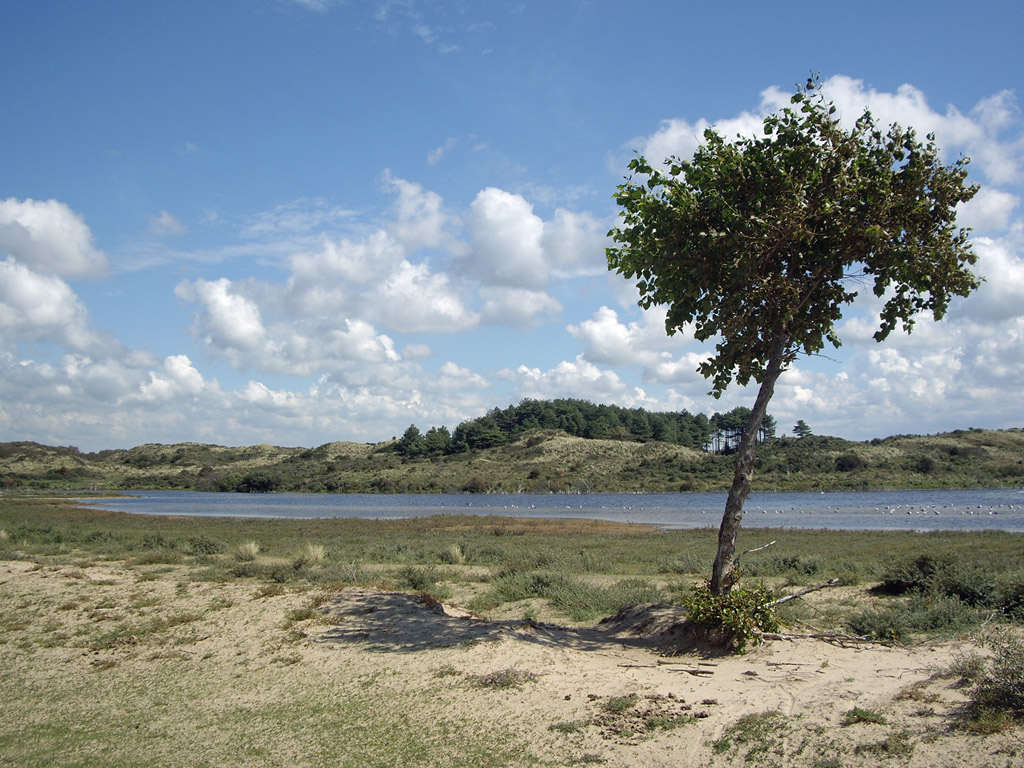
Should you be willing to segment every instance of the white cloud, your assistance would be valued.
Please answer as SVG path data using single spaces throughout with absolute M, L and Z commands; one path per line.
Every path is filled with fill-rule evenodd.
M 305 300 L 307 293 L 323 290 L 344 289 L 349 285 L 373 284 L 385 279 L 405 258 L 405 249 L 384 230 L 378 230 L 359 241 L 344 239 L 337 241 L 322 237 L 319 251 L 299 253 L 289 259 L 292 275 L 289 281 L 289 290 Z
M 432 274 L 426 264 L 413 264 L 404 260 L 374 294 L 374 299 L 368 315 L 398 331 L 408 333 L 433 331 L 450 332 L 469 329 L 477 324 L 477 316 L 465 307 L 457 292 L 453 289 L 447 276 L 442 274 Z
M 10 198 L 0 201 L 0 251 L 5 251 L 35 272 L 70 277 L 103 275 L 108 265 L 105 255 L 93 247 L 91 231 L 81 217 L 64 204 L 56 200 L 38 201 L 32 199 L 20 200 Z
M 585 399 L 600 402 L 615 402 L 625 404 L 631 402 L 631 391 L 615 371 L 600 368 L 579 356 L 573 361 L 563 361 L 553 368 L 543 372 L 540 368 L 521 365 L 515 370 L 505 369 L 498 376 L 513 383 L 517 398 L 549 399 L 569 397 Z
M 606 234 L 610 226 L 608 222 L 599 222 L 590 212 L 577 213 L 559 207 L 555 212 L 552 220 L 545 222 L 541 242 L 544 254 L 553 271 L 566 273 L 570 275 L 581 272 L 586 273 L 602 273 L 608 269 L 604 250 L 609 243 Z
M 277 205 L 273 209 L 256 214 L 242 232 L 245 237 L 259 239 L 288 237 L 319 232 L 353 216 L 357 213 L 340 206 L 331 205 L 323 198 L 303 198 Z
M 0 329 L 4 343 L 10 345 L 19 340 L 54 342 L 77 351 L 93 350 L 108 343 L 91 326 L 87 309 L 68 285 L 58 277 L 38 274 L 15 260 L 8 258 L 0 263 Z
M 553 277 L 602 272 L 606 269 L 604 251 L 608 226 L 588 213 L 576 213 L 559 207 L 550 221 L 545 221 L 533 211 L 533 205 L 520 195 L 491 187 L 479 192 L 470 207 L 467 229 L 471 240 L 463 265 L 466 270 L 486 285 L 538 290 L 547 286 Z
M 187 230 L 175 217 L 163 209 L 158 216 L 152 218 L 150 222 L 150 233 L 158 236 L 169 235 L 178 235 L 185 234 Z
M 1013 214 L 1020 202 L 1019 197 L 1008 192 L 986 186 L 980 189 L 972 200 L 958 206 L 957 215 L 958 225 L 972 229 L 975 236 L 995 232 L 1001 232 L 1010 227 Z
M 459 144 L 460 140 L 456 137 L 449 137 L 444 143 L 428 153 L 427 160 L 430 166 L 437 165 L 444 157 L 447 154 Z
M 479 192 L 470 207 L 469 231 L 472 241 L 467 265 L 470 272 L 487 284 L 533 289 L 543 288 L 547 282 L 550 265 L 545 262 L 542 242 L 544 223 L 533 211 L 532 205 L 522 197 L 490 186 Z
M 894 123 L 914 128 L 922 139 L 931 132 L 949 161 L 961 153 L 969 156 L 991 183 L 998 184 L 1019 182 L 1024 172 L 1024 144 L 1019 132 L 1019 113 L 1013 93 L 1005 91 L 980 101 L 968 115 L 951 105 L 942 113 L 930 106 L 924 93 L 910 84 L 901 85 L 895 93 L 881 92 L 866 86 L 864 81 L 837 74 L 821 83 L 824 95 L 836 105 L 842 121 L 849 127 L 868 109 L 881 128 Z M 729 140 L 737 136 L 760 136 L 763 117 L 789 104 L 789 94 L 774 86 L 762 92 L 762 100 L 757 110 L 711 123 L 704 117 L 694 122 L 678 118 L 666 119 L 656 132 L 631 142 L 650 162 L 660 162 L 671 155 L 687 159 L 703 141 L 704 129 L 712 127 Z
M 630 147 L 637 147 L 640 153 L 653 163 L 659 163 L 670 157 L 689 158 L 703 141 L 704 133 L 708 128 L 713 128 L 728 140 L 740 135 L 747 136 L 762 134 L 763 117 L 789 103 L 789 96 L 774 86 L 762 92 L 760 105 L 756 112 L 743 112 L 738 117 L 717 120 L 713 124 L 703 117 L 693 122 L 677 118 L 665 119 L 655 133 L 647 137 L 632 139 Z
M 199 371 L 195 369 L 188 357 L 182 354 L 170 356 L 165 359 L 161 371 L 150 371 L 149 381 L 142 383 L 136 393 L 126 396 L 125 402 L 138 401 L 148 403 L 153 402 L 158 403 L 187 398 L 201 394 L 207 385 Z
M 491 287 L 481 287 L 478 293 L 485 303 L 480 313 L 480 322 L 485 325 L 509 327 L 528 327 L 537 325 L 558 315 L 562 310 L 562 304 L 545 292 L 519 288 Z
M 960 152 L 970 157 L 991 182 L 998 184 L 1020 181 L 1024 146 L 1019 136 L 1003 141 L 1001 135 L 1018 122 L 1018 112 L 1013 94 L 1005 91 L 980 101 L 968 116 L 950 104 L 944 112 L 939 112 L 932 108 L 923 92 L 908 83 L 900 86 L 895 93 L 882 92 L 866 87 L 863 81 L 844 76 L 834 76 L 823 83 L 823 91 L 838 107 L 845 123 L 850 125 L 868 108 L 878 124 L 885 127 L 893 123 L 915 128 L 922 138 L 929 133 L 935 133 L 937 143 L 950 161 Z
M 259 308 L 253 301 L 237 292 L 229 279 L 223 278 L 213 281 L 200 279 L 190 283 L 184 282 L 179 284 L 175 292 L 182 300 L 199 302 L 203 309 L 199 330 L 205 337 L 205 342 L 220 351 L 233 350 L 249 351 L 259 349 L 265 345 L 267 336 Z
M 442 197 L 435 192 L 425 190 L 421 185 L 393 177 L 389 172 L 385 172 L 384 177 L 385 188 L 397 194 L 393 209 L 396 218 L 389 228 L 390 233 L 409 251 L 413 252 L 421 248 L 445 248 L 450 251 L 459 249 L 460 245 L 446 230 L 455 222 L 444 210 Z
M 567 331 L 584 346 L 583 357 L 592 362 L 618 367 L 633 366 L 641 369 L 644 382 L 676 384 L 695 380 L 704 381 L 696 372 L 697 366 L 708 356 L 708 351 L 700 346 L 677 357 L 686 348 L 694 343 L 688 333 L 682 332 L 670 337 L 664 330 L 665 308 L 655 308 L 642 314 L 642 322 L 622 323 L 615 310 L 602 305 L 591 318 L 576 325 L 569 325 Z

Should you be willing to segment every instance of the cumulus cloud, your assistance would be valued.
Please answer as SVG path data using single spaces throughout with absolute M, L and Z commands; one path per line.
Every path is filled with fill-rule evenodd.
M 222 278 L 214 281 L 200 279 L 191 283 L 183 282 L 178 285 L 175 292 L 182 300 L 198 302 L 203 308 L 199 329 L 206 343 L 219 350 L 233 350 L 250 351 L 261 347 L 265 344 L 267 336 L 259 308 L 253 301 L 236 291 L 230 280 Z
M 740 136 L 760 135 L 764 117 L 789 103 L 789 96 L 774 86 L 762 92 L 759 108 L 754 112 L 745 111 L 735 118 L 726 118 L 711 122 L 704 118 L 700 118 L 693 122 L 679 118 L 664 119 L 657 131 L 646 137 L 634 138 L 629 145 L 636 148 L 653 163 L 660 162 L 670 157 L 689 158 L 703 141 L 705 131 L 711 127 L 728 139 Z
M 976 271 L 987 278 L 975 293 L 960 305 L 955 313 L 954 317 L 969 317 L 978 320 L 1001 320 L 1024 316 L 1021 298 L 1024 294 L 1024 254 L 1021 249 L 1022 238 L 996 240 L 989 238 L 978 238 L 973 245 L 979 258 Z
M 426 263 L 414 264 L 404 260 L 374 294 L 373 317 L 397 331 L 408 333 L 435 331 L 449 332 L 467 329 L 477 325 L 477 315 L 467 309 L 445 274 L 431 273 Z
M 5 251 L 20 263 L 36 272 L 67 277 L 93 276 L 103 274 L 108 266 L 106 256 L 94 247 L 92 234 L 82 217 L 57 200 L 36 201 L 32 199 L 20 200 L 8 198 L 0 201 L 0 251 Z
M 383 177 L 386 188 L 395 193 L 396 197 L 393 207 L 395 220 L 391 227 L 392 234 L 410 251 L 415 251 L 421 248 L 440 248 L 457 249 L 459 245 L 446 229 L 453 223 L 452 218 L 445 212 L 441 196 L 435 192 L 424 189 L 421 185 L 397 178 L 386 172 Z
M 972 229 L 975 235 L 983 235 L 995 232 L 1001 232 L 1010 227 L 1013 215 L 1020 203 L 1019 197 L 1009 192 L 989 187 L 982 187 L 972 200 L 957 207 L 957 224 Z
M 479 192 L 470 207 L 469 233 L 472 239 L 468 267 L 470 272 L 487 284 L 533 289 L 546 286 L 550 265 L 544 261 L 542 241 L 544 226 L 542 219 L 534 213 L 532 205 L 521 196 L 491 187 Z
M 479 289 L 479 295 L 485 302 L 480 312 L 481 324 L 494 326 L 515 327 L 528 327 L 540 324 L 558 315 L 563 308 L 560 302 L 545 292 L 519 288 L 497 287 L 484 287 Z
M 569 397 L 586 399 L 599 402 L 614 402 L 628 404 L 634 401 L 634 394 L 615 371 L 600 368 L 579 356 L 575 360 L 561 362 L 553 368 L 545 371 L 537 367 L 522 365 L 515 369 L 505 369 L 498 373 L 501 378 L 512 383 L 518 398 L 549 399 Z
M 126 402 L 139 401 L 146 403 L 161 403 L 199 395 L 207 386 L 202 376 L 185 354 L 166 357 L 160 371 L 150 371 L 148 380 L 140 385 L 137 392 L 128 395 L 124 398 Z
M 394 195 L 390 218 L 376 228 L 340 238 L 322 233 L 316 247 L 297 250 L 285 261 L 288 271 L 285 281 L 202 279 L 180 283 L 176 291 L 180 299 L 196 304 L 195 331 L 213 353 L 225 357 L 234 367 L 309 373 L 319 365 L 344 368 L 366 344 L 350 344 L 354 328 L 378 328 L 388 334 L 455 333 L 486 325 L 527 328 L 556 318 L 564 307 L 546 290 L 553 282 L 603 269 L 604 224 L 591 215 L 557 208 L 546 222 L 524 197 L 495 188 L 482 189 L 464 215 L 447 210 L 439 194 L 385 171 L 382 186 Z M 378 352 L 384 334 L 374 329 L 370 346 Z M 411 350 L 430 349 L 413 343 Z
M 915 129 L 921 137 L 933 132 L 948 162 L 960 154 L 968 155 L 990 182 L 998 185 L 1021 181 L 1024 166 L 1024 144 L 1019 135 L 1019 110 L 1013 93 L 1004 91 L 981 100 L 967 115 L 950 104 L 941 112 L 931 106 L 923 92 L 910 84 L 901 85 L 895 93 L 879 91 L 868 86 L 861 80 L 838 74 L 822 82 L 823 94 L 836 105 L 842 121 L 849 128 L 867 109 L 882 127 L 895 123 Z M 758 109 L 734 117 L 712 122 L 703 117 L 694 121 L 678 118 L 666 119 L 652 135 L 635 139 L 629 144 L 654 163 L 671 156 L 689 158 L 702 142 L 705 129 L 711 127 L 727 138 L 761 135 L 763 117 L 789 104 L 789 94 L 774 86 L 763 92 Z
M 87 309 L 67 283 L 55 276 L 38 274 L 12 258 L 0 262 L 0 329 L 4 343 L 11 344 L 19 340 L 54 342 L 72 350 L 83 351 L 93 350 L 105 344 L 105 340 L 91 326 Z
M 463 268 L 487 285 L 537 290 L 546 287 L 554 276 L 594 273 L 606 270 L 604 251 L 606 243 L 607 222 L 600 222 L 590 213 L 578 213 L 558 208 L 550 221 L 544 221 L 523 196 L 492 187 L 479 192 L 470 207 L 467 229 L 471 239 Z

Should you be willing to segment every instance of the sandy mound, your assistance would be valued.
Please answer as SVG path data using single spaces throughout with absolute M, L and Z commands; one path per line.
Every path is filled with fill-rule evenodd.
M 578 753 L 610 766 L 729 765 L 733 764 L 839 766 L 873 765 L 987 767 L 1024 766 L 1024 749 L 1019 733 L 977 736 L 955 727 L 966 698 L 954 679 L 937 674 L 974 647 L 968 639 L 906 647 L 861 644 L 850 646 L 811 640 L 770 642 L 739 656 L 693 649 L 678 606 L 646 606 L 627 609 L 593 627 L 573 628 L 528 621 L 491 622 L 423 596 L 348 588 L 320 610 L 339 623 L 316 637 L 318 643 L 354 645 L 373 653 L 406 653 L 405 668 L 428 674 L 440 664 L 453 663 L 466 675 L 483 675 L 497 667 L 534 671 L 539 679 L 502 697 L 500 706 L 510 719 L 529 715 L 547 729 L 558 729 L 558 724 L 587 724 L 571 737 Z M 876 713 L 884 723 L 843 723 L 853 708 Z M 749 736 L 737 722 L 765 723 L 760 735 Z M 656 724 L 686 717 L 685 726 L 663 729 Z M 617 718 L 608 709 L 619 701 L 627 711 Z
M 488 621 L 422 596 L 356 588 L 327 593 L 278 585 L 194 580 L 194 572 L 179 566 L 127 567 L 119 562 L 45 566 L 18 561 L 0 563 L 0 635 L 4 656 L 0 679 L 9 701 L 0 724 L 0 762 L 13 765 L 116 764 L 269 766 L 374 765 L 427 766 L 600 764 L 611 768 L 746 765 L 815 768 L 871 766 L 1024 768 L 1021 730 L 980 737 L 956 726 L 966 695 L 953 678 L 935 674 L 978 645 L 970 639 L 910 647 L 842 646 L 817 641 L 773 642 L 738 656 L 686 651 L 677 609 L 665 605 L 631 609 L 593 627 L 573 628 L 528 621 Z M 854 707 L 874 717 L 844 725 Z

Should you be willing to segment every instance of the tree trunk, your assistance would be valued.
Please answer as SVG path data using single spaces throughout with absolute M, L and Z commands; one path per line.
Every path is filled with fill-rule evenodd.
M 768 363 L 751 415 L 741 437 L 736 457 L 734 477 L 728 496 L 719 533 L 717 554 L 714 563 L 710 588 L 712 594 L 717 595 L 725 594 L 732 588 L 735 578 L 734 556 L 737 537 L 743 514 L 744 503 L 750 491 L 754 467 L 754 451 L 757 435 L 767 410 L 767 406 L 774 392 L 774 386 L 783 369 L 784 355 L 789 338 L 782 333 L 773 340 Z

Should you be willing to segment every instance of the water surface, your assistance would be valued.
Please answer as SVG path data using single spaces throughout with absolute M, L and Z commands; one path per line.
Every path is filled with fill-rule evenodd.
M 649 524 L 667 528 L 718 527 L 725 502 L 726 493 L 580 494 L 495 494 L 473 495 L 431 494 L 308 494 L 286 493 L 258 494 L 212 493 L 185 491 L 133 491 L 131 496 L 84 501 L 99 508 L 138 514 L 286 518 L 343 518 L 394 519 L 442 514 L 501 515 L 520 517 L 593 519 Z M 1000 530 L 1024 532 L 1024 489 L 1001 489 L 997 490 L 953 490 L 856 492 L 752 493 L 745 505 L 745 527 L 762 527 L 868 530 Z

